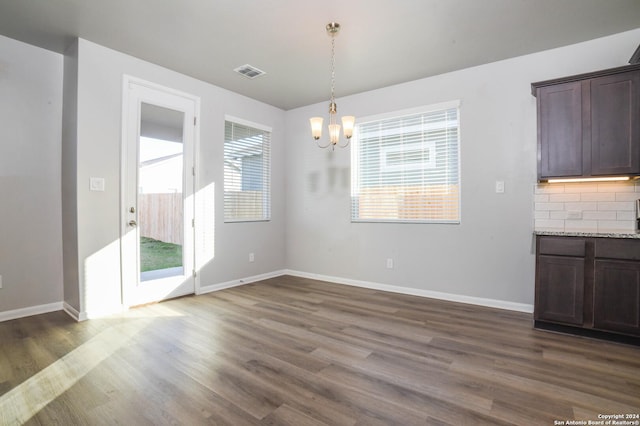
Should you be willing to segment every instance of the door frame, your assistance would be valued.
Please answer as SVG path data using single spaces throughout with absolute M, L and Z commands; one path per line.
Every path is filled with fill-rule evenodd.
M 185 244 L 189 240 L 191 255 L 191 271 L 185 267 L 184 274 L 193 281 L 193 288 L 187 294 L 197 294 L 200 286 L 199 277 L 196 271 L 197 259 L 196 246 L 196 202 L 198 183 L 197 172 L 200 132 L 200 97 L 126 74 L 123 76 L 122 97 L 122 121 L 120 181 L 120 254 L 121 292 L 122 305 L 126 308 L 140 304 L 159 300 L 140 300 L 134 290 L 128 287 L 133 273 L 130 262 L 125 262 L 125 256 L 129 255 L 126 238 L 130 238 L 128 223 L 131 218 L 129 212 L 127 187 L 128 169 L 131 165 L 129 154 L 129 136 L 133 126 L 137 126 L 139 135 L 141 99 L 137 102 L 137 122 L 133 123 L 130 109 L 133 99 L 129 87 L 138 86 L 144 90 L 149 89 L 167 95 L 184 98 L 185 101 L 193 103 L 194 120 L 193 124 L 192 157 L 190 162 L 192 166 L 192 171 L 185 169 L 183 174 L 192 178 L 191 199 L 185 198 L 183 209 L 191 212 L 190 217 L 183 217 L 184 222 L 192 219 L 191 236 L 188 240 L 185 233 Z M 140 285 L 139 268 L 139 257 L 137 254 L 135 265 L 137 277 L 135 285 Z M 179 296 L 184 294 L 169 295 L 169 297 Z M 138 158 L 136 157 L 136 167 L 138 167 Z M 138 242 L 137 252 L 139 252 L 139 237 Z M 189 124 L 185 120 L 185 125 Z

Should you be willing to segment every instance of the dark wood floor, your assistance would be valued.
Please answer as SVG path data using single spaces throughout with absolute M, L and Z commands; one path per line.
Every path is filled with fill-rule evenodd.
M 140 424 L 303 425 L 471 425 L 486 424 L 553 425 L 555 420 L 598 420 L 598 414 L 640 414 L 640 348 L 532 330 L 531 315 L 344 286 L 287 276 L 196 297 L 188 297 L 134 309 L 121 316 L 76 323 L 61 312 L 0 323 L 0 424 L 59 425 Z

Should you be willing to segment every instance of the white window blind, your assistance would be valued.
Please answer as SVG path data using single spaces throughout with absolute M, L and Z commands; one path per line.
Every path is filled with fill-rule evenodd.
M 380 118 L 362 119 L 357 122 L 352 148 L 352 221 L 460 223 L 459 124 L 459 106 L 457 102 L 447 104 L 406 113 L 389 114 Z
M 244 123 L 239 120 L 232 120 L 226 119 L 225 124 L 224 155 L 224 222 L 255 221 L 263 221 L 270 220 L 270 151 L 271 131 Z

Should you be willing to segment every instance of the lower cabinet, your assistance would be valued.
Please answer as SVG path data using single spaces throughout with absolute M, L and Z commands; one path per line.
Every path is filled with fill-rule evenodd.
M 635 337 L 640 337 L 640 239 L 597 238 L 537 236 L 535 308 L 534 315 L 536 328 L 553 328 L 559 326 L 559 330 L 602 337 L 628 336 L 634 338 L 633 343 L 640 343 Z
M 581 258 L 576 258 L 544 255 L 539 257 L 538 264 L 539 284 L 536 295 L 536 317 L 541 319 L 579 325 L 583 325 L 584 275 L 585 261 Z
M 595 260 L 595 276 L 594 297 L 593 326 L 598 329 L 636 335 L 640 335 L 640 262 L 604 260 Z

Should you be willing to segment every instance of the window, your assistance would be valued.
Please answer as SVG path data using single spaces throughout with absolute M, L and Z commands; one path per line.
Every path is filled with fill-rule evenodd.
M 409 111 L 403 111 L 381 116 L 360 119 L 356 125 L 352 146 L 352 222 L 411 222 L 460 223 L 459 132 L 459 101 Z
M 241 120 L 227 117 L 225 124 L 224 155 L 224 222 L 257 221 L 263 221 L 270 220 L 270 151 L 271 129 Z

